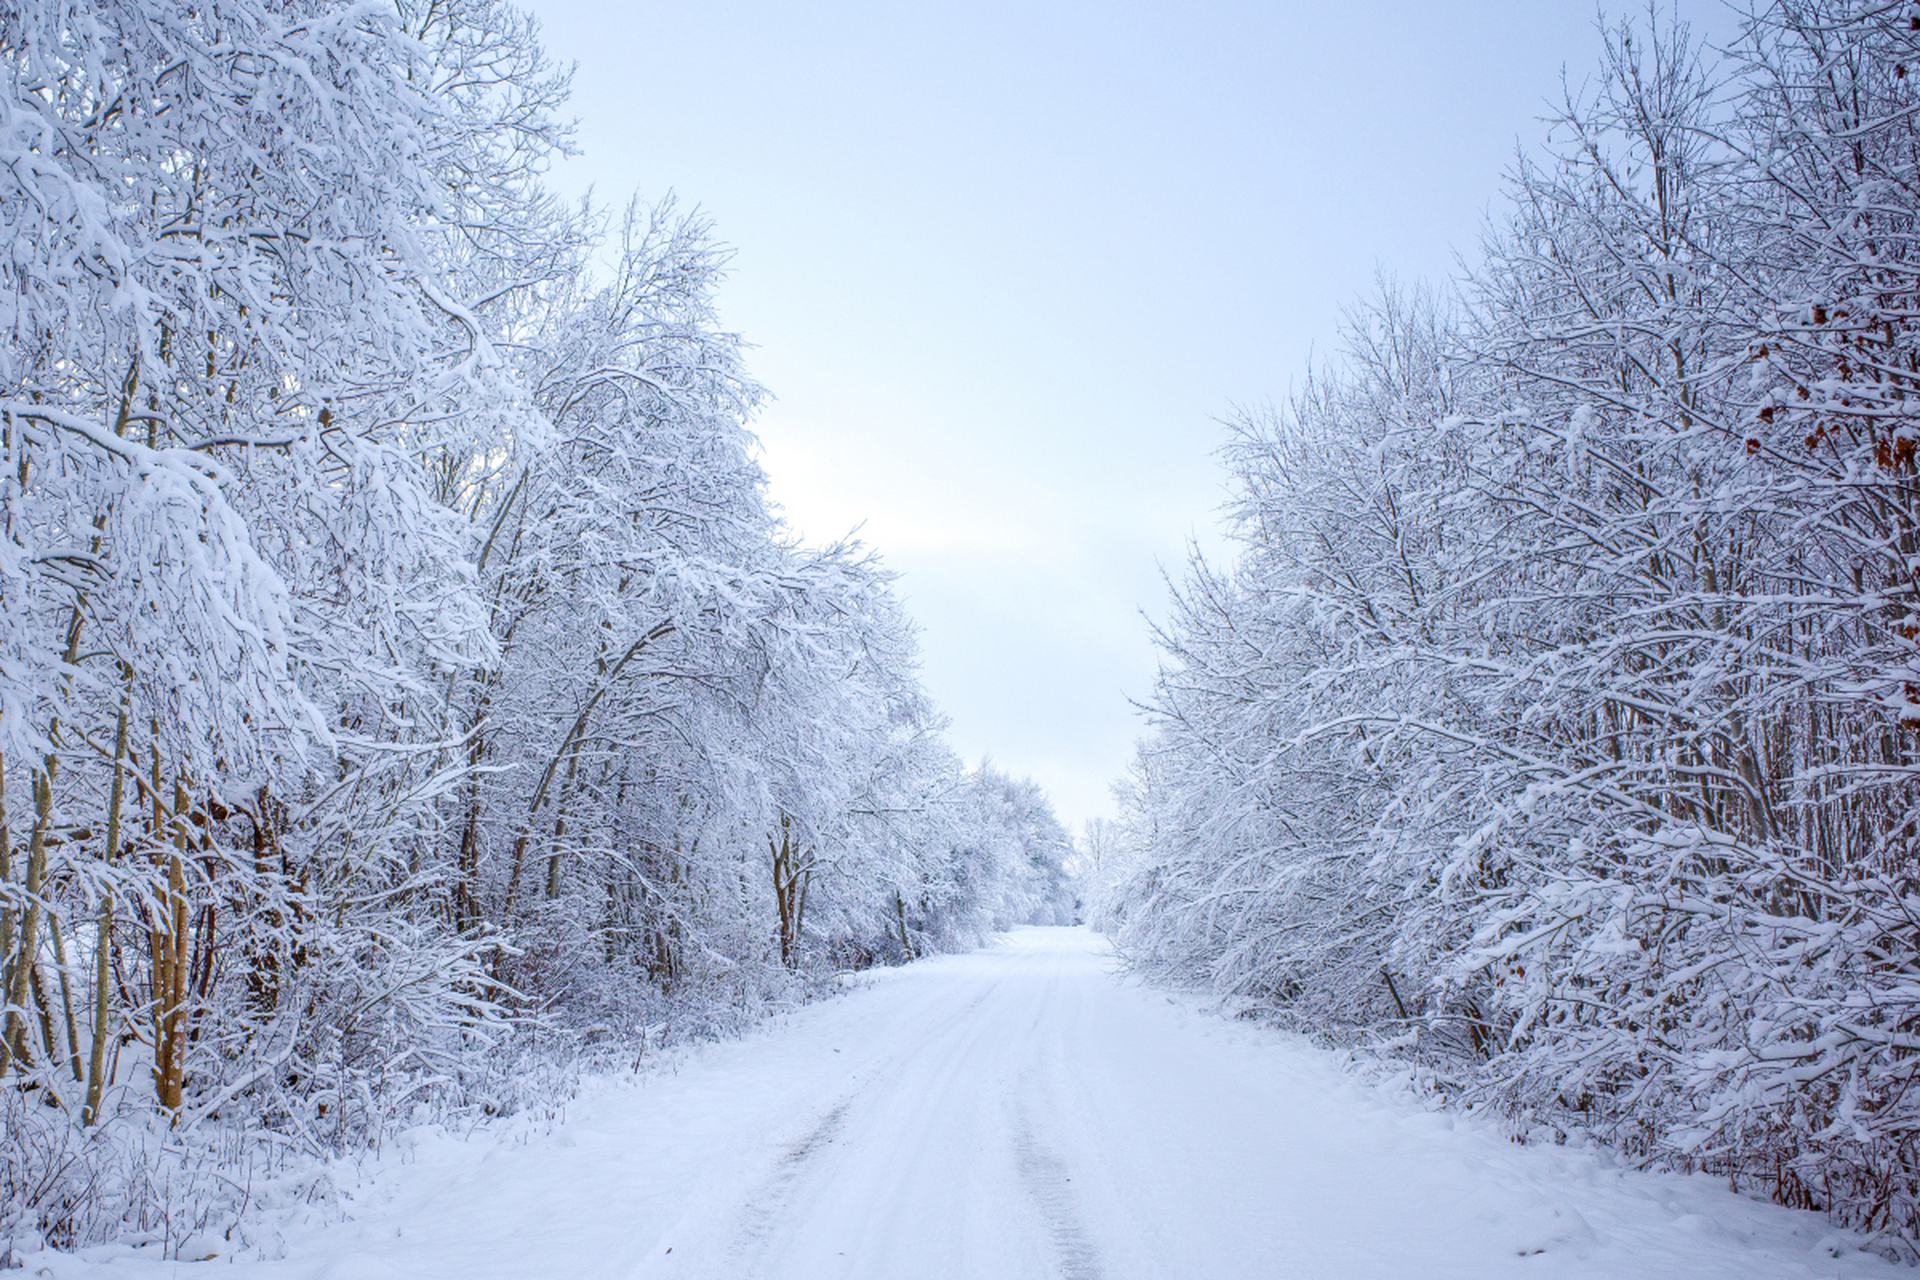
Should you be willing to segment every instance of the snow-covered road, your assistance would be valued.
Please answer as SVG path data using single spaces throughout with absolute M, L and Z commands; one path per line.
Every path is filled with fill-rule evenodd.
M 1510 1144 L 1488 1128 L 1393 1099 L 1342 1074 L 1325 1055 L 1258 1027 L 1223 1020 L 1116 976 L 1103 943 L 1082 929 L 1022 929 L 988 950 L 887 971 L 845 998 L 806 1008 L 743 1040 L 700 1049 L 673 1071 L 596 1085 L 553 1130 L 506 1141 L 420 1138 L 407 1165 L 385 1171 L 353 1221 L 289 1234 L 283 1260 L 165 1267 L 124 1253 L 47 1261 L 52 1276 L 196 1275 L 357 1280 L 664 1280 L 668 1277 L 929 1280 L 1365 1277 L 1770 1277 L 1896 1275 L 1902 1270 L 1843 1248 L 1819 1218 L 1745 1200 L 1707 1180 L 1637 1175 L 1583 1150 Z

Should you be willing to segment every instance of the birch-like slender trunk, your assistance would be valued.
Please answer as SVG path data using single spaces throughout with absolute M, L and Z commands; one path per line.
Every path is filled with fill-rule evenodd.
M 22 913 L 18 943 L 14 956 L 8 1000 L 9 1006 L 7 1034 L 8 1048 L 14 1062 L 23 1065 L 30 1060 L 24 1011 L 30 995 L 31 977 L 38 947 L 38 933 L 41 914 L 40 897 L 44 881 L 46 840 L 52 809 L 52 770 L 57 766 L 54 757 L 47 757 L 44 768 L 34 771 L 35 820 L 29 842 L 25 886 L 27 902 Z
M 66 1038 L 67 1058 L 71 1073 L 76 1083 L 85 1083 L 85 1074 L 80 1055 L 80 1040 L 73 1001 L 68 959 L 58 915 L 50 914 L 48 919 L 50 938 L 53 944 Z
M 183 1093 L 187 995 L 190 973 L 188 908 L 184 868 L 187 845 L 190 799 L 184 779 L 175 778 L 171 841 L 167 847 L 167 891 L 163 929 L 155 938 L 155 975 L 158 998 L 155 1009 L 155 1093 L 162 1108 L 177 1116 Z
M 16 922 L 14 910 L 9 906 L 0 906 L 0 997 L 11 991 L 15 954 L 14 945 Z M 7 812 L 4 757 L 0 755 L 0 886 L 12 884 L 12 851 Z M 14 1015 L 10 1008 L 0 1020 L 0 1078 L 11 1069 Z
M 97 1123 L 106 1080 L 106 1053 L 111 1017 L 111 946 L 114 915 L 114 894 L 110 886 L 102 897 L 98 920 L 95 961 L 92 1039 L 82 1123 L 89 1126 Z M 104 859 L 110 869 L 117 860 L 125 786 L 125 771 L 130 711 L 124 696 L 117 715 L 113 773 L 110 791 Z

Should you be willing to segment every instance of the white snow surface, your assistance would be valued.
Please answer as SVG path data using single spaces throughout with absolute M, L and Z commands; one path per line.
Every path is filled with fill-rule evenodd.
M 1714 1179 L 1633 1172 L 1596 1149 L 1514 1144 L 1486 1123 L 1435 1111 L 1344 1072 L 1333 1054 L 1121 977 L 1106 943 L 1083 929 L 1021 929 L 986 950 L 881 972 L 843 998 L 800 1009 L 745 1038 L 686 1053 L 675 1068 L 595 1082 L 554 1126 L 505 1125 L 466 1139 L 417 1130 L 365 1176 L 345 1221 L 282 1226 L 276 1261 L 249 1260 L 244 1250 L 188 1265 L 125 1246 L 31 1257 L 27 1273 L 55 1277 L 271 1277 L 275 1280 L 653 1280 L 657 1277 L 928 1280 L 1306 1278 L 1678 1277 L 1753 1280 L 1904 1274 L 1819 1218 L 1736 1196 Z

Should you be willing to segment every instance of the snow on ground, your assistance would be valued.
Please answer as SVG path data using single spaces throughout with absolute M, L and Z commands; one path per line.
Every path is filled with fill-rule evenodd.
M 34 1257 L 28 1269 L 52 1278 L 229 1277 L 283 1280 L 666 1280 L 670 1277 L 913 1280 L 1310 1278 L 1678 1277 L 1755 1279 L 1902 1275 L 1820 1219 L 1735 1196 L 1714 1180 L 1634 1173 L 1587 1149 L 1514 1145 L 1482 1123 L 1429 1111 L 1344 1075 L 1329 1055 L 1264 1028 L 1223 1020 L 1117 976 L 1105 943 L 1082 929 L 1024 929 L 985 951 L 888 970 L 845 998 L 802 1009 L 747 1038 L 691 1052 L 675 1070 L 597 1084 L 545 1133 L 524 1126 L 466 1141 L 420 1133 L 356 1202 L 353 1221 L 286 1229 L 281 1260 L 169 1264 L 126 1248 Z

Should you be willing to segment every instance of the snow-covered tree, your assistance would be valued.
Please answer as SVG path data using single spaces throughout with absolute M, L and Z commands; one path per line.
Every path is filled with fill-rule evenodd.
M 1521 163 L 1479 263 L 1445 307 L 1391 291 L 1349 323 L 1349 352 L 1281 412 L 1248 419 L 1226 457 L 1240 485 L 1233 569 L 1194 565 L 1161 641 L 1167 658 L 1123 827 L 1130 873 L 1100 909 L 1132 955 L 1164 972 L 1232 992 L 1298 1024 L 1427 1056 L 1468 1092 L 1549 1124 L 1582 1124 L 1638 1157 L 1702 1166 L 1910 1242 L 1920 1228 L 1920 1188 L 1907 1172 L 1920 1122 L 1906 1089 L 1917 963 L 1912 916 L 1914 633 L 1908 300 L 1916 158 L 1907 124 L 1920 34 L 1906 7 L 1794 1 L 1763 10 L 1736 56 L 1712 62 L 1674 25 L 1609 28 L 1594 90 L 1568 106 L 1542 159 Z
M 565 1069 L 598 1043 L 725 1027 L 808 992 L 835 967 L 904 958 L 1045 913 L 1057 880 L 1056 827 L 1037 794 L 960 771 L 917 679 L 913 632 L 876 557 L 856 545 L 801 545 L 768 503 L 749 421 L 762 394 L 713 308 L 725 258 L 703 218 L 663 205 L 614 220 L 559 204 L 541 185 L 567 83 L 546 61 L 531 18 L 502 2 L 48 3 L 0 12 L 0 875 L 0 1127 L 0 1227 L 26 1214 L 66 1240 L 142 1226 L 150 1212 L 205 1213 L 204 1196 L 161 1205 L 140 1189 L 188 1151 L 334 1150 L 373 1139 L 419 1108 L 510 1107 L 528 1094 L 528 1054 Z

